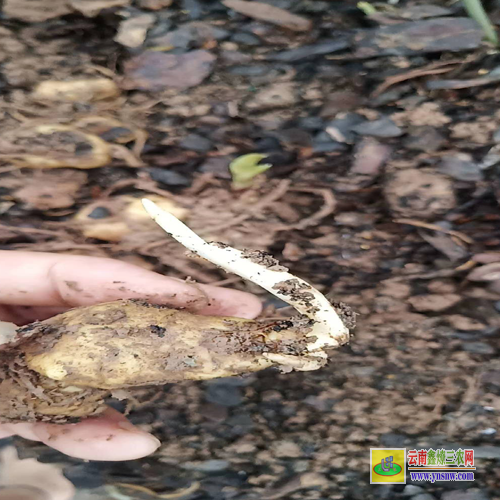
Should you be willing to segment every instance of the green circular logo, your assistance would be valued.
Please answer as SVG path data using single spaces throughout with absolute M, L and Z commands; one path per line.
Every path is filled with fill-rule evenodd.
M 394 476 L 398 474 L 402 471 L 402 467 L 399 465 L 395 463 L 393 463 L 393 468 L 388 470 L 389 471 L 384 471 L 382 468 L 382 464 L 378 463 L 380 464 L 376 464 L 373 468 L 373 470 L 377 475 L 386 476 Z

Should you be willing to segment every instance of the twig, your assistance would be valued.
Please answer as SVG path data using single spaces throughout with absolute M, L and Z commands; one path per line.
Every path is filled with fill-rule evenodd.
M 215 233 L 228 228 L 232 226 L 240 224 L 260 212 L 265 208 L 282 197 L 289 189 L 291 181 L 287 179 L 281 181 L 277 188 L 273 190 L 268 194 L 261 198 L 253 207 L 249 208 L 245 213 L 238 216 L 227 222 L 212 226 L 200 231 L 201 235 Z
M 373 97 L 377 97 L 393 85 L 416 78 L 423 76 L 433 75 L 446 73 L 454 70 L 445 66 L 449 66 L 464 63 L 464 61 L 455 59 L 450 61 L 442 61 L 435 63 L 423 68 L 418 68 L 396 75 L 389 77 L 376 88 L 371 95 Z
M 397 219 L 392 222 L 400 224 L 404 224 L 427 229 L 448 234 L 451 236 L 454 236 L 468 244 L 473 244 L 474 242 L 473 240 L 464 234 L 458 231 L 446 229 L 434 224 L 428 223 L 423 222 L 410 219 Z
M 327 216 L 334 212 L 336 204 L 335 198 L 333 194 L 329 189 L 322 188 L 295 187 L 297 188 L 291 188 L 290 191 L 307 192 L 319 194 L 323 197 L 324 203 L 322 207 L 317 212 L 295 224 L 288 226 L 288 229 L 295 229 L 302 230 L 315 224 Z
M 172 500 L 181 498 L 192 494 L 197 491 L 200 487 L 200 483 L 198 481 L 194 481 L 191 485 L 185 488 L 182 488 L 174 492 L 170 493 L 159 494 L 148 488 L 144 486 L 124 483 L 116 483 L 110 486 L 115 488 L 118 486 L 124 488 L 128 488 L 135 491 L 145 493 L 154 498 L 165 500 Z
M 39 234 L 53 236 L 60 236 L 65 233 L 63 233 L 60 231 L 54 231 L 34 228 L 30 228 L 11 226 L 0 224 L 0 229 L 8 230 L 14 232 L 18 232 L 22 234 Z

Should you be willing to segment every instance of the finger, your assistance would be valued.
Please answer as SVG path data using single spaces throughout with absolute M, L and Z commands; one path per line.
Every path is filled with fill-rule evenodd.
M 11 431 L 6 428 L 5 429 L 3 424 L 1 427 L 0 425 L 0 439 L 2 439 L 7 438 L 11 436 L 16 433 Z
M 39 306 L 35 307 L 25 306 L 0 306 L 0 321 L 8 321 L 16 324 L 21 325 L 35 321 L 47 319 L 53 316 L 61 313 L 68 309 L 65 307 L 47 307 Z
M 0 304 L 0 321 L 11 322 L 19 325 L 22 324 L 22 320 L 16 313 L 12 311 L 10 306 L 4 306 Z
M 137 459 L 151 454 L 160 446 L 160 442 L 152 435 L 136 428 L 122 415 L 109 407 L 101 416 L 90 418 L 76 424 L 51 424 L 39 423 L 33 424 L 33 430 L 38 439 L 47 445 L 69 456 L 81 459 L 103 461 L 120 461 Z
M 205 285 L 193 285 L 146 270 L 128 263 L 115 260 L 92 257 L 43 253 L 0 251 L 0 275 L 2 279 L 0 287 L 0 304 L 12 305 L 76 307 L 125 298 L 142 298 L 154 303 L 165 304 L 175 308 L 185 308 L 203 314 L 223 315 L 252 318 L 259 314 L 261 307 L 260 301 L 254 296 L 244 292 Z
M 34 430 L 34 424 L 30 423 L 20 422 L 22 423 L 8 424 L 2 424 L 0 428 L 0 432 L 5 432 L 9 436 L 14 434 L 29 440 L 34 441 L 42 441 L 36 434 Z

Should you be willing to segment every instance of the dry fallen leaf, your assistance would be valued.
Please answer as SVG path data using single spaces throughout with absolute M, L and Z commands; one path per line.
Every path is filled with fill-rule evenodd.
M 8 17 L 10 17 L 31 23 L 42 22 L 68 14 L 72 11 L 66 0 L 51 0 L 49 3 L 44 0 L 5 0 L 3 3 L 3 14 Z
M 124 46 L 132 48 L 139 47 L 142 45 L 146 37 L 148 31 L 155 22 L 157 18 L 152 14 L 144 14 L 136 16 L 124 20 L 120 23 L 117 34 L 114 38 L 114 40 Z
M 112 80 L 105 78 L 97 78 L 93 79 L 87 79 L 68 81 L 55 81 L 51 80 L 42 82 L 35 87 L 33 95 L 36 99 L 45 100 L 71 102 L 86 102 L 102 100 L 118 96 L 120 92 L 119 88 Z
M 354 37 L 355 48 L 354 57 L 364 58 L 379 57 L 390 55 L 395 56 L 440 52 L 471 50 L 478 48 L 482 42 L 483 34 L 481 28 L 474 20 L 464 17 L 441 17 L 435 19 L 407 22 L 365 30 L 359 30 Z
M 170 87 L 184 89 L 198 85 L 211 73 L 216 57 L 206 50 L 195 50 L 187 53 L 175 55 L 151 51 L 142 53 L 125 63 L 125 78 L 121 86 L 128 90 L 136 89 L 154 91 L 160 91 Z
M 92 238 L 112 242 L 119 242 L 129 235 L 142 235 L 146 232 L 161 233 L 161 231 L 144 209 L 140 199 L 124 195 L 116 197 L 110 200 L 93 202 L 80 210 L 74 218 L 79 228 L 86 238 Z M 163 209 L 173 214 L 180 219 L 184 221 L 188 214 L 188 210 L 178 205 L 172 200 L 156 195 L 148 196 Z M 144 239 L 143 235 L 138 238 Z
M 20 187 L 12 194 L 13 198 L 25 204 L 29 209 L 46 210 L 57 209 L 71 207 L 75 202 L 75 198 L 79 190 L 87 182 L 87 174 L 83 172 L 77 172 L 70 170 L 61 170 L 56 172 L 52 171 L 35 171 L 32 176 L 24 176 L 18 179 L 12 179 L 19 182 Z
M 3 14 L 9 17 L 32 23 L 42 22 L 72 13 L 76 10 L 88 17 L 93 17 L 99 14 L 103 10 L 118 7 L 130 6 L 131 0 L 52 0 L 49 2 L 45 0 L 5 0 L 3 4 Z
M 139 8 L 156 11 L 159 10 L 166 8 L 164 7 L 169 7 L 173 2 L 173 0 L 138 0 L 137 3 Z
M 129 0 L 69 0 L 69 4 L 76 10 L 80 12 L 84 15 L 88 17 L 94 17 L 98 15 L 102 10 L 108 9 L 116 7 L 124 7 L 130 5 L 131 1 Z
M 111 162 L 112 154 L 110 145 L 99 137 L 92 134 L 88 134 L 69 126 L 48 124 L 30 128 L 22 128 L 4 133 L 0 141 L 1 159 L 8 160 L 20 167 L 33 168 L 76 168 L 85 169 L 101 167 Z
M 87 133 L 93 134 L 108 142 L 120 144 L 126 144 L 131 142 L 140 140 L 145 141 L 147 135 L 145 131 L 134 127 L 132 123 L 124 123 L 114 118 L 104 116 L 92 115 L 88 115 L 79 119 L 73 123 L 74 127 Z
M 223 4 L 227 7 L 247 16 L 256 19 L 264 21 L 296 31 L 309 31 L 312 27 L 312 22 L 305 18 L 291 13 L 283 9 L 264 3 L 252 1 L 240 0 L 223 0 Z
M 485 282 L 492 281 L 500 281 L 500 262 L 495 262 L 484 265 L 473 270 L 467 277 L 468 280 L 475 281 L 481 281 Z

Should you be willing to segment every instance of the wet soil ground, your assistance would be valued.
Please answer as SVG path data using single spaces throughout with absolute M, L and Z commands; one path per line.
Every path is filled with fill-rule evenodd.
M 81 489 L 79 498 L 300 499 L 402 498 L 478 500 L 500 498 L 500 278 L 500 181 L 500 125 L 497 51 L 483 42 L 481 32 L 456 3 L 406 1 L 374 4 L 375 12 L 359 9 L 354 1 L 270 0 L 261 6 L 257 2 L 184 0 L 57 0 L 49 9 L 44 1 L 4 0 L 0 29 L 0 248 L 112 256 L 170 275 L 249 290 L 262 296 L 268 316 L 286 316 L 284 305 L 259 290 L 190 257 L 137 214 L 133 199 L 147 195 L 173 205 L 191 226 L 210 240 L 272 253 L 284 265 L 334 298 L 350 305 L 360 316 L 350 345 L 333 352 L 329 366 L 315 372 L 281 374 L 272 370 L 245 377 L 173 385 L 144 392 L 129 418 L 164 442 L 154 456 L 126 463 L 89 463 L 70 459 L 45 447 L 18 441 L 22 454 L 63 464 L 66 475 Z M 376 486 L 369 484 L 369 447 L 445 448 L 475 447 L 476 482 Z M 261 152 L 273 166 L 244 190 L 233 190 L 228 165 L 238 155 Z M 76 79 L 107 79 L 104 92 L 85 85 L 73 97 L 59 90 L 53 95 L 37 85 Z M 500 20 L 498 5 L 491 1 L 493 21 Z

